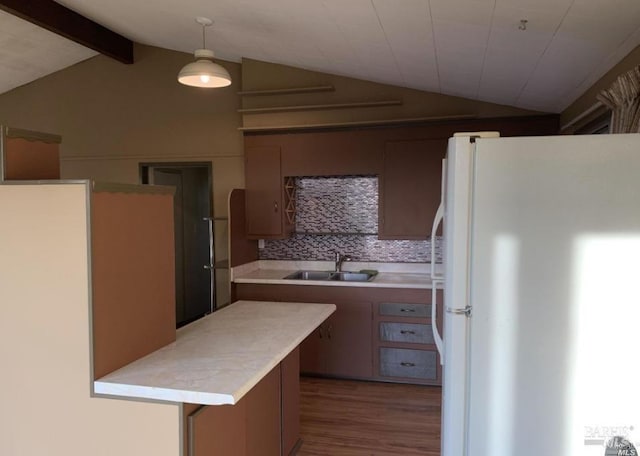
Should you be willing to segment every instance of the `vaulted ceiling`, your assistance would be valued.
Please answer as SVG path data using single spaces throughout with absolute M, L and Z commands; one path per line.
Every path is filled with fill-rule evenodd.
M 389 84 L 549 112 L 560 112 L 640 43 L 640 1 L 636 0 L 183 0 L 179 2 L 172 0 L 60 0 L 59 3 L 136 42 L 190 53 L 201 45 L 201 30 L 194 20 L 196 16 L 210 17 L 216 22 L 207 31 L 207 47 L 214 49 L 218 58 L 238 62 L 244 57 Z M 95 55 L 93 51 L 4 13 L 0 13 L 0 93 Z M 527 21 L 523 31 L 521 20 Z

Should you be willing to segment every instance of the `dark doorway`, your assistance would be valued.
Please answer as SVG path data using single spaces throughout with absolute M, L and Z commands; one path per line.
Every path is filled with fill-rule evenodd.
M 211 191 L 212 187 L 211 164 L 155 163 L 153 164 L 141 164 L 141 179 L 143 184 L 149 184 L 173 186 L 176 190 L 174 201 L 176 296 L 176 321 L 179 328 L 215 310 L 215 283 L 214 270 L 210 267 L 213 261 L 212 238 L 210 222 L 212 215 Z

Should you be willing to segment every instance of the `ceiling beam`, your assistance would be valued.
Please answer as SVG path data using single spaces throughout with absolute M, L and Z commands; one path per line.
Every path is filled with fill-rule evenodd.
M 110 57 L 127 64 L 133 63 L 133 42 L 130 40 L 51 0 L 0 0 L 0 9 L 20 18 Z

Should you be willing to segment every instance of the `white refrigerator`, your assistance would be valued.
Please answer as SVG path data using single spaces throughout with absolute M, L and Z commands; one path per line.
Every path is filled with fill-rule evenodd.
M 451 137 L 444 166 L 442 214 L 444 218 L 444 276 L 434 276 L 444 284 L 442 456 L 494 456 L 635 455 L 640 446 L 640 138 L 639 134 L 503 138 L 481 133 Z

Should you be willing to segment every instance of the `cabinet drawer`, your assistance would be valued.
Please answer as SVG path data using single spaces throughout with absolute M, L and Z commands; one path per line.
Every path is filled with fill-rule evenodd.
M 416 317 L 414 318 L 429 318 L 431 315 L 431 304 L 420 304 L 398 303 L 381 303 L 379 311 L 380 315 L 387 316 Z
M 380 350 L 380 375 L 388 377 L 400 377 L 422 379 L 437 380 L 437 357 L 435 351 L 403 349 L 387 348 L 382 347 Z
M 388 322 L 380 322 L 380 340 L 384 341 L 412 343 L 427 344 L 433 344 L 434 342 L 433 334 L 431 325 Z

